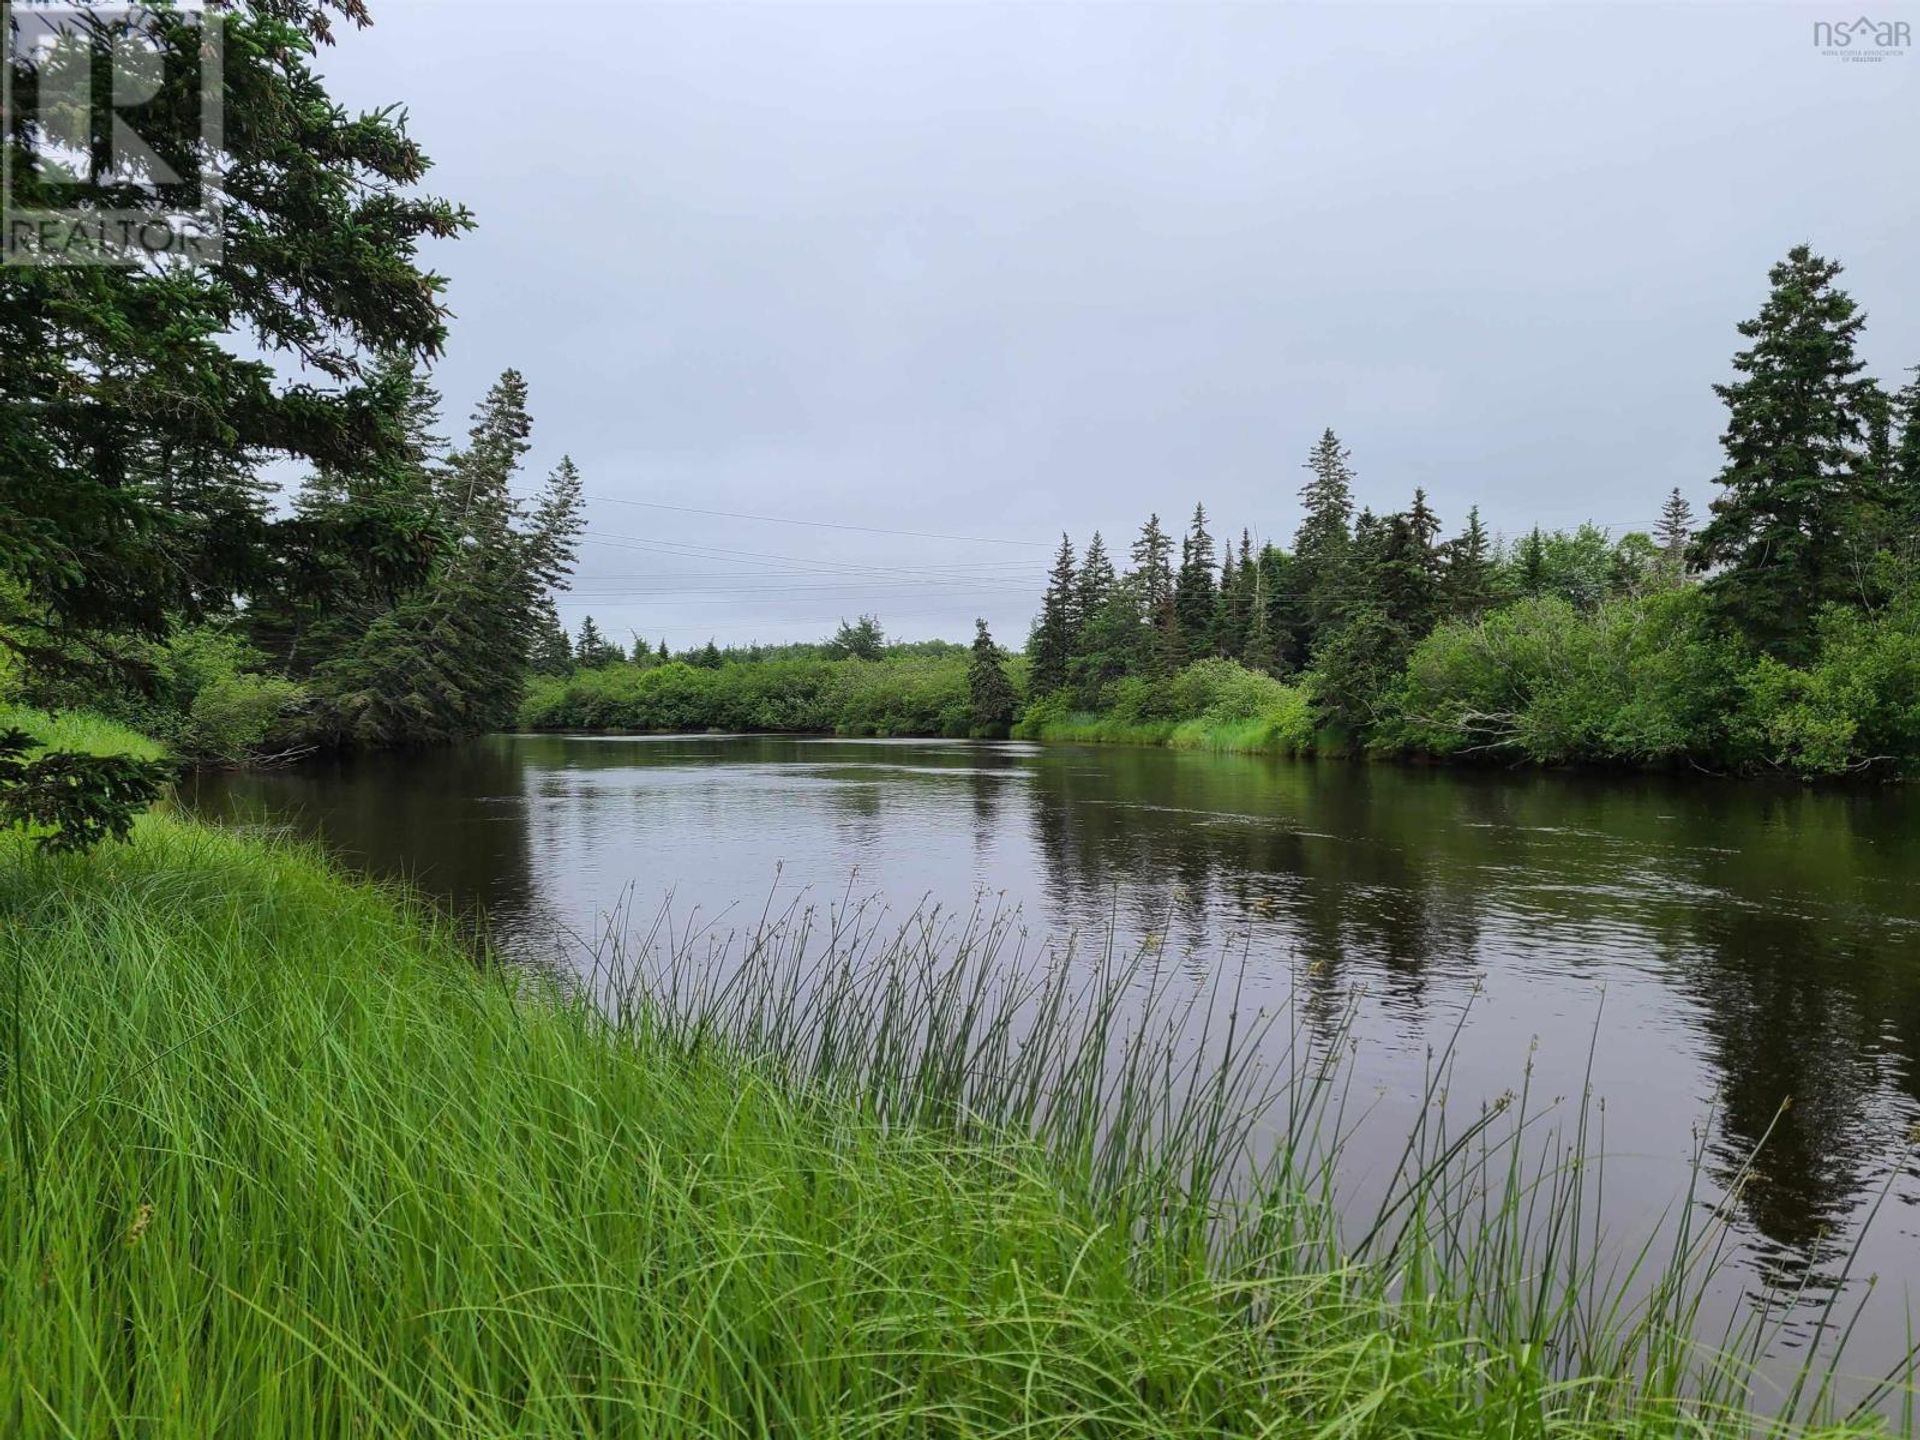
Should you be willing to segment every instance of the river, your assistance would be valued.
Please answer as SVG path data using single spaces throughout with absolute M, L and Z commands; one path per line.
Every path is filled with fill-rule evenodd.
M 1414 1104 L 1432 1052 L 1455 1034 L 1453 1093 L 1498 1095 L 1532 1066 L 1539 1094 L 1577 1096 L 1588 1072 L 1606 1104 L 1606 1151 L 1621 1173 L 1609 1218 L 1627 1229 L 1678 1204 L 1696 1135 L 1720 1184 L 1766 1136 L 1761 1164 L 1738 1198 L 1744 1244 L 1736 1267 L 1749 1289 L 1832 1285 L 1857 1241 L 1852 1284 L 1878 1273 L 1883 1291 L 1920 1290 L 1920 797 L 1908 790 L 1831 791 L 1709 780 L 1444 771 L 1111 747 L 759 737 L 503 736 L 429 755 L 367 757 L 271 772 L 198 777 L 187 803 L 217 820 L 293 828 L 367 871 L 407 879 L 461 912 L 483 913 L 497 942 L 530 953 L 552 953 L 557 932 L 594 933 L 614 913 L 651 915 L 668 896 L 675 917 L 756 916 L 769 896 L 873 894 L 901 913 L 921 902 L 1014 906 L 1033 937 L 1115 934 L 1121 947 L 1151 946 L 1197 986 L 1233 963 L 1262 1001 L 1302 995 L 1353 1016 L 1357 1081 L 1390 1112 Z M 1892 1363 L 1902 1346 L 1900 1307 L 1877 1304 L 1849 1358 L 1865 1367 Z M 1859 1221 L 1882 1191 L 1889 1197 L 1863 1241 Z

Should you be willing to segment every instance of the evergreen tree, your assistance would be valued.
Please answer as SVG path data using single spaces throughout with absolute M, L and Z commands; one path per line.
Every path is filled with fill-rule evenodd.
M 1548 588 L 1547 553 L 1545 537 L 1540 527 L 1535 526 L 1523 540 L 1514 558 L 1515 587 L 1522 596 L 1533 597 L 1546 593 Z
M 1149 621 L 1171 602 L 1173 594 L 1173 572 L 1170 564 L 1171 542 L 1160 525 L 1157 514 L 1152 514 L 1131 549 L 1132 572 L 1138 583 L 1139 598 Z
M 1245 663 L 1255 580 L 1254 566 L 1249 532 L 1243 528 L 1237 559 L 1230 549 L 1223 558 L 1222 573 L 1215 623 L 1218 654 Z
M 1440 613 L 1436 548 L 1432 542 L 1437 526 L 1424 504 L 1424 496 L 1417 495 L 1414 510 L 1379 518 L 1364 509 L 1355 522 L 1348 562 L 1350 585 L 1337 628 L 1315 657 L 1317 703 L 1328 718 L 1356 734 L 1364 734 L 1378 717 L 1382 696 L 1400 675 L 1415 644 L 1432 629 Z
M 1174 606 L 1181 647 L 1177 662 L 1182 665 L 1213 654 L 1215 649 L 1214 622 L 1218 599 L 1215 583 L 1215 541 L 1207 529 L 1204 505 L 1196 504 L 1189 531 L 1183 540 L 1181 568 L 1176 580 Z
M 274 486 L 260 475 L 262 461 L 291 459 L 347 477 L 402 463 L 394 391 L 377 372 L 377 356 L 432 357 L 445 340 L 444 281 L 417 263 L 421 240 L 459 234 L 471 217 L 419 190 L 429 165 L 395 108 L 350 112 L 333 101 L 312 65 L 334 10 L 367 20 L 360 7 L 317 0 L 253 0 L 221 6 L 223 123 L 217 154 L 203 151 L 200 81 L 204 31 L 186 7 L 154 5 L 100 18 L 100 44 L 8 47 L 8 83 L 15 96 L 33 94 L 44 66 L 100 62 L 106 42 L 142 53 L 158 89 L 141 107 L 144 151 L 185 173 L 218 172 L 226 245 L 204 265 L 8 266 L 0 290 L 0 647 L 33 668 L 100 687 L 156 682 L 148 657 L 172 630 L 266 593 L 298 559 L 281 546 L 301 532 L 275 515 Z M 79 844 L 114 830 L 87 817 L 93 800 L 116 816 L 139 804 L 137 773 L 111 761 L 60 752 L 0 773 L 0 808 L 41 805 L 43 777 L 56 775 Z M 11 200 L 25 213 L 71 206 L 61 166 L 38 165 L 32 107 L 17 106 L 1 130 Z M 81 146 L 105 155 L 122 120 L 111 105 L 79 117 Z M 150 173 L 115 176 L 129 207 L 151 208 Z M 419 530 L 375 543 L 419 551 Z M 422 510 L 408 506 L 401 524 L 423 526 Z M 368 506 L 362 529 L 388 512 Z
M 663 636 L 658 643 L 656 654 L 656 659 L 661 663 L 667 663 L 670 657 L 667 640 Z
M 1387 517 L 1380 540 L 1378 554 L 1366 587 L 1372 598 L 1402 634 L 1406 649 L 1430 632 L 1440 616 L 1440 579 L 1434 535 L 1438 524 L 1424 507 L 1424 496 L 1416 492 L 1415 509 Z
M 511 369 L 502 375 L 476 410 L 467 446 L 427 473 L 425 488 L 434 506 L 443 542 L 429 575 L 369 622 L 343 635 L 336 626 L 311 676 L 317 728 L 333 743 L 370 746 L 434 744 L 485 732 L 510 723 L 539 633 L 550 586 L 562 582 L 572 565 L 579 526 L 579 477 L 570 460 L 563 460 L 530 502 L 512 493 L 530 429 L 524 380 Z
M 1304 667 L 1309 655 L 1311 630 L 1295 557 L 1275 545 L 1266 545 L 1256 560 L 1260 603 L 1259 610 L 1267 634 L 1259 653 L 1272 673 L 1282 674 Z
M 1074 553 L 1069 537 L 1064 533 L 1043 599 L 1042 610 L 1029 643 L 1031 691 L 1036 696 L 1046 695 L 1067 685 L 1072 656 L 1078 645 L 1076 608 L 1078 595 Z
M 712 637 L 691 657 L 690 662 L 698 668 L 713 670 L 720 669 L 725 658 Z
M 1076 647 L 1069 664 L 1070 678 L 1077 703 L 1090 707 L 1097 705 L 1105 685 L 1136 668 L 1141 656 L 1141 622 L 1131 586 L 1118 578 L 1098 530 L 1089 541 L 1080 570 L 1075 603 Z
M 529 667 L 532 673 L 548 676 L 564 676 L 572 673 L 575 667 L 571 641 L 561 623 L 551 598 L 543 596 L 540 602 L 535 634 L 529 656 Z
M 1113 592 L 1116 576 L 1101 535 L 1096 529 L 1089 541 L 1080 570 L 1074 598 L 1073 627 L 1084 651 L 1086 631 Z
M 1481 521 L 1478 506 L 1470 508 L 1466 528 L 1446 546 L 1443 601 L 1446 613 L 1457 618 L 1478 619 L 1491 606 L 1493 597 L 1493 564 L 1490 541 Z
M 596 669 L 620 662 L 625 658 L 620 646 L 605 637 L 590 615 L 583 620 L 574 649 L 575 662 L 582 669 Z
M 1293 554 L 1295 576 L 1306 621 L 1305 643 L 1309 652 L 1318 647 L 1336 626 L 1349 597 L 1347 569 L 1352 538 L 1348 529 L 1353 513 L 1351 456 L 1329 427 L 1315 445 L 1306 466 L 1313 478 L 1298 492 L 1304 514 L 1296 534 Z
M 1899 436 L 1889 459 L 1887 483 L 1888 496 L 1898 543 L 1909 558 L 1920 558 L 1920 493 L 1920 367 L 1915 367 L 1912 380 L 1894 398 L 1894 415 L 1899 427 Z
M 1430 594 L 1437 596 L 1442 582 L 1444 567 L 1443 550 L 1438 539 L 1441 527 L 1439 519 L 1429 507 L 1423 488 L 1417 487 L 1406 518 L 1415 559 L 1423 575 L 1425 585 Z
M 1184 657 L 1175 602 L 1174 573 L 1170 564 L 1171 542 L 1152 514 L 1132 548 L 1132 589 L 1145 630 L 1143 664 L 1149 673 L 1163 677 L 1177 669 Z
M 1707 587 L 1722 610 L 1753 642 L 1789 659 L 1801 655 L 1812 642 L 1812 618 L 1824 604 L 1860 598 L 1854 549 L 1864 519 L 1877 500 L 1867 445 L 1869 422 L 1878 409 L 1877 390 L 1854 351 L 1865 318 L 1848 295 L 1833 284 L 1842 268 L 1800 245 L 1770 271 L 1771 292 L 1757 317 L 1741 324 L 1738 331 L 1753 343 L 1732 361 L 1741 379 L 1714 388 L 1729 409 L 1720 494 L 1689 555 L 1694 568 L 1712 570 Z
M 991 638 L 986 620 L 978 619 L 968 669 L 968 679 L 971 715 L 974 734 L 986 736 L 1003 736 L 1013 721 L 1017 702 L 1017 695 L 1005 669 L 1005 656 Z
M 1653 531 L 1653 538 L 1659 550 L 1661 571 L 1670 583 L 1679 583 L 1685 573 L 1687 552 L 1693 535 L 1693 518 L 1691 506 L 1678 487 L 1674 487 L 1663 504 L 1660 517 Z

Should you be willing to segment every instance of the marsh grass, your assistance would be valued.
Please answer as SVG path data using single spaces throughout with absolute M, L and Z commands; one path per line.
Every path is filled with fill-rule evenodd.
M 1741 1319 L 1710 1349 L 1692 1341 L 1705 1284 L 1731 1242 L 1725 1206 L 1677 1206 L 1675 1225 L 1638 1251 L 1598 1232 L 1588 1106 L 1560 1142 L 1537 1144 L 1540 1116 L 1524 1090 L 1458 1123 L 1440 1102 L 1445 1059 L 1384 1200 L 1357 1223 L 1337 1210 L 1341 1146 L 1353 1103 L 1340 1045 L 1314 1041 L 1289 1012 L 1246 1013 L 1231 966 L 1199 997 L 1112 952 L 1032 954 L 1009 918 L 923 911 L 898 923 L 851 902 L 765 913 L 735 930 L 669 924 L 597 947 L 589 983 L 473 959 L 438 922 L 295 851 L 154 817 L 127 844 L 76 860 L 0 851 L 0 1433 L 28 1435 L 1454 1436 L 1735 1435 L 1871 1423 L 1840 1410 L 1826 1360 L 1785 1395 L 1757 1396 L 1749 1383 L 1776 1320 Z

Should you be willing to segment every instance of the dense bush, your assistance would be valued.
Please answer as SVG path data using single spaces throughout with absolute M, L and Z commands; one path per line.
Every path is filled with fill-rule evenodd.
M 891 654 L 879 661 L 808 658 L 726 662 L 712 669 L 680 662 L 645 666 L 626 664 L 582 671 L 563 679 L 538 679 L 531 684 L 520 711 L 520 724 L 531 729 L 579 729 L 782 731 L 885 736 L 908 735 L 965 736 L 971 721 L 964 652 L 949 655 Z
M 1713 627 L 1698 592 L 1683 590 L 1608 602 L 1587 613 L 1557 595 L 1522 600 L 1480 621 L 1443 624 L 1415 647 L 1400 683 L 1390 693 L 1374 741 L 1378 748 L 1436 755 L 1502 754 L 1544 763 L 1619 761 L 1659 763 L 1687 755 L 1721 755 L 1725 748 L 1724 724 L 1738 691 L 1739 649 Z
M 1096 711 L 1072 711 L 1062 691 L 1031 705 L 1014 732 L 1024 738 L 1098 742 L 1165 744 L 1185 748 L 1301 754 L 1313 747 L 1314 721 L 1307 692 L 1229 660 L 1206 659 L 1186 667 L 1164 684 L 1133 675 L 1111 682 L 1103 692 L 1104 704 Z
M 266 659 L 229 624 L 210 624 L 178 630 L 162 643 L 125 643 L 118 648 L 123 665 L 40 672 L 20 666 L 13 687 L 19 701 L 49 711 L 95 713 L 160 741 L 172 755 L 189 762 L 231 764 L 260 760 L 304 748 L 308 693 L 301 684 L 268 671 Z
M 1911 770 L 1920 765 L 1920 590 L 1906 592 L 1894 605 L 1873 614 L 1833 606 L 1822 614 L 1817 626 L 1818 652 L 1806 668 L 1795 668 L 1770 657 L 1762 658 L 1745 678 L 1746 700 L 1740 736 L 1749 756 L 1758 762 L 1808 776 L 1843 774 L 1872 767 Z
M 1674 764 L 1690 762 L 1741 770 L 1778 769 L 1809 777 L 1897 767 L 1920 751 L 1920 607 L 1913 595 L 1876 614 L 1832 608 L 1820 620 L 1817 656 L 1803 669 L 1751 652 L 1716 622 L 1705 593 L 1684 589 L 1606 603 L 1585 614 L 1557 596 L 1523 600 L 1475 623 L 1444 624 L 1417 646 L 1372 741 L 1378 749 L 1443 756 L 1481 754 L 1548 763 Z

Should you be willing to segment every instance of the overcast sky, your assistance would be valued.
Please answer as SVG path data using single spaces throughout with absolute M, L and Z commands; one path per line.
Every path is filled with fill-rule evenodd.
M 431 188 L 472 206 L 479 230 L 430 251 L 458 316 L 438 378 L 456 425 L 500 368 L 519 367 L 531 383 L 539 471 L 570 452 L 586 476 L 590 540 L 563 615 L 674 644 L 813 638 L 865 610 L 899 636 L 967 636 L 978 613 L 1005 643 L 1022 640 L 1053 543 L 1100 528 L 1119 551 L 1150 510 L 1177 528 L 1203 499 L 1220 533 L 1290 536 L 1307 447 L 1330 424 L 1352 448 L 1362 502 L 1393 510 L 1423 484 L 1450 531 L 1477 501 L 1490 525 L 1649 525 L 1669 487 L 1709 500 L 1722 412 L 1713 394 L 1775 260 L 1801 239 L 1841 261 L 1869 316 L 1865 353 L 1886 379 L 1920 360 L 1920 47 L 1873 65 L 1821 55 L 1812 10 L 1751 4 L 1658 6 L 872 4 L 839 6 L 373 0 L 375 28 L 343 36 L 321 65 L 344 104 L 403 103 L 436 165 Z M 1029 542 L 980 544 L 689 514 L 689 509 Z M 1920 28 L 1920 5 L 1872 10 Z

